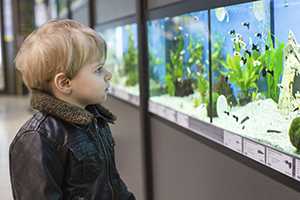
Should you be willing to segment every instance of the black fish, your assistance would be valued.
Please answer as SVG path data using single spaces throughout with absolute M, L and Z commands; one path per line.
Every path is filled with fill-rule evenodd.
M 262 71 L 263 78 L 264 76 L 265 78 L 268 72 L 271 76 L 274 76 L 274 71 L 273 70 L 269 70 L 265 68 L 263 68 Z
M 281 131 L 269 129 L 268 131 L 267 129 L 267 133 L 281 133 Z
M 299 107 L 298 107 L 294 109 L 293 112 L 300 110 L 299 109 Z
M 229 112 L 227 111 L 225 111 L 223 112 L 229 116 Z
M 228 76 L 225 76 L 225 82 L 229 83 L 228 82 L 229 78 Z
M 243 131 L 245 128 L 245 126 L 243 126 L 242 129 Z
M 249 116 L 246 116 L 240 123 L 242 124 L 246 121 L 250 119 Z
M 251 56 L 251 52 L 248 50 L 246 50 L 245 53 L 249 55 L 249 58 Z
M 256 33 L 255 36 L 261 39 L 262 38 L 262 34 L 260 33 Z
M 265 49 L 267 52 L 270 48 L 268 45 L 265 45 Z
M 230 30 L 229 34 L 232 36 L 234 36 L 236 32 L 235 31 L 233 28 L 232 30 Z
M 252 44 L 252 50 L 260 51 L 259 50 L 259 49 L 258 45 Z
M 241 61 L 242 60 L 244 65 L 247 63 L 247 59 L 245 57 L 241 57 Z
M 250 29 L 250 23 L 248 22 L 243 22 L 242 25 L 246 27 L 248 28 L 246 29 Z
M 262 72 L 262 76 L 265 77 L 266 77 L 267 74 L 266 69 L 267 68 L 263 68 L 261 72 Z
M 233 114 L 233 118 L 237 119 L 236 120 L 237 123 L 238 121 L 238 116 L 234 115 Z
M 272 70 L 267 70 L 267 74 L 268 73 L 272 76 L 274 76 L 274 71 Z

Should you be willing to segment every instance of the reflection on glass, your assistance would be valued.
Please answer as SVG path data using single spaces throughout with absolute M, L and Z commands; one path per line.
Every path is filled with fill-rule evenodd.
M 103 31 L 102 34 L 107 44 L 107 59 L 105 65 L 112 74 L 112 78 L 111 82 L 113 87 L 116 87 L 134 95 L 139 95 L 138 76 L 137 37 L 137 27 L 135 23 L 130 25 L 120 26 L 114 28 L 108 29 Z
M 155 20 L 148 22 L 148 41 L 149 53 L 150 89 L 151 101 L 155 102 L 181 112 L 195 117 L 201 120 L 209 121 L 209 117 L 214 112 L 209 109 L 209 81 L 208 74 L 209 70 L 208 59 L 208 11 L 201 11 L 174 17 Z
M 67 18 L 68 12 L 67 5 L 67 1 L 69 0 L 60 0 L 58 1 L 59 11 L 59 17 L 62 18 Z
M 88 0 L 72 0 L 71 6 L 72 16 L 73 19 L 78 21 L 86 25 L 89 25 L 89 11 Z

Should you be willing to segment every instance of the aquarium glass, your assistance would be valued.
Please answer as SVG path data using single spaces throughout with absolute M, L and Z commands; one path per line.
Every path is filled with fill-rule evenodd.
M 168 17 L 147 22 L 148 30 L 149 68 L 150 80 L 150 100 L 178 111 L 195 117 L 201 120 L 209 121 L 209 115 L 211 111 L 208 106 L 209 102 L 209 79 L 208 75 L 209 70 L 208 57 L 208 11 L 200 11 L 173 17 Z
M 79 21 L 79 22 L 88 26 L 89 24 L 89 9 L 88 0 L 73 0 L 71 4 L 72 16 L 73 19 Z
M 105 66 L 112 74 L 112 78 L 111 82 L 112 86 L 125 91 L 128 93 L 135 95 L 139 95 L 138 70 L 138 61 L 137 38 L 137 24 L 131 24 L 129 25 L 119 26 L 101 31 L 101 35 L 102 34 L 107 44 L 107 58 Z
M 59 11 L 59 17 L 62 18 L 67 18 L 67 11 L 68 13 L 67 4 L 67 0 L 60 0 L 58 1 Z
M 220 127 L 271 146 L 288 153 L 298 155 L 296 150 L 300 144 L 300 131 L 298 134 L 298 127 L 300 123 L 296 120 L 299 115 L 300 97 L 300 81 L 298 77 L 300 70 L 300 50 L 297 40 L 300 36 L 300 29 L 298 25 L 300 1 L 278 0 L 274 1 L 264 0 L 218 8 L 211 10 L 211 20 L 212 64 L 212 102 L 215 112 L 213 116 L 213 123 Z

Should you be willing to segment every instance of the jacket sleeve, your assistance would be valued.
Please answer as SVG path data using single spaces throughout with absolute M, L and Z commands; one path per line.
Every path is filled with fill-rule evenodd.
M 120 200 L 136 200 L 134 194 L 129 191 L 126 185 L 120 176 L 118 170 L 116 166 L 115 159 L 115 155 L 113 155 L 114 175 L 113 173 L 113 179 L 114 185 L 116 185 L 118 189 L 119 197 Z M 115 144 L 113 137 L 112 139 L 114 144 Z
M 127 187 L 119 175 L 117 171 L 117 179 L 116 179 L 118 187 L 119 187 L 120 200 L 136 200 L 134 194 L 129 191 L 128 191 Z
M 62 200 L 63 198 L 61 187 L 63 179 L 63 165 L 60 158 L 55 144 L 42 135 L 35 131 L 26 132 L 18 137 L 16 137 L 10 146 L 9 154 L 10 166 L 10 175 L 14 200 Z

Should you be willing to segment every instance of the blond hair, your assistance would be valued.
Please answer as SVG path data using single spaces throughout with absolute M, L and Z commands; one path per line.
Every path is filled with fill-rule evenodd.
M 93 62 L 100 62 L 104 64 L 106 57 L 106 43 L 94 30 L 73 20 L 53 20 L 48 22 L 30 34 L 23 43 L 15 59 L 16 67 L 21 73 L 26 86 L 31 90 L 38 90 L 47 92 L 51 92 L 50 82 L 51 82 L 56 74 L 62 72 L 70 79 L 74 78 L 81 67 L 87 64 L 91 64 Z

